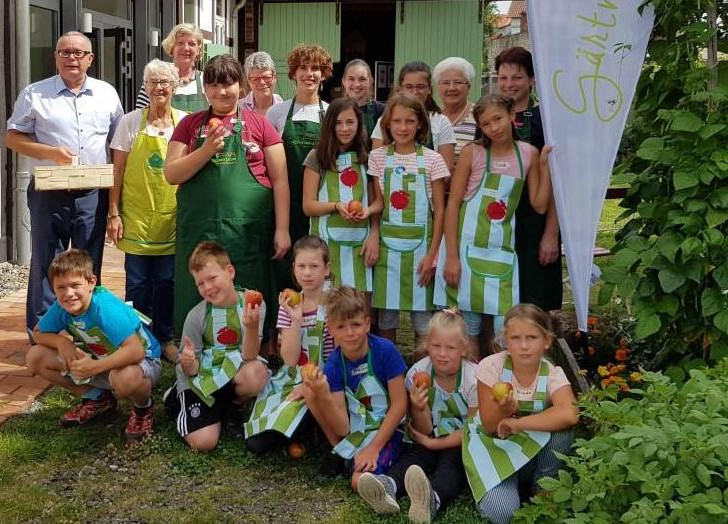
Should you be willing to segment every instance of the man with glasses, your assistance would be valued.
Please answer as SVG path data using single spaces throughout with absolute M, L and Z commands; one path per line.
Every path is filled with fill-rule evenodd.
M 6 147 L 30 158 L 29 167 L 32 175 L 37 165 L 69 165 L 76 156 L 80 165 L 96 165 L 109 163 L 108 143 L 123 112 L 119 97 L 114 87 L 103 81 L 88 77 L 86 73 L 94 58 L 91 42 L 84 34 L 75 31 L 66 33 L 59 38 L 55 51 L 55 62 L 59 74 L 27 86 L 19 95 L 7 124 Z M 100 278 L 108 207 L 107 190 L 47 191 L 36 191 L 32 178 L 27 195 L 30 212 L 32 256 L 26 306 L 26 323 L 29 334 L 55 298 L 47 274 L 48 267 L 56 254 L 71 246 L 89 251 L 94 261 L 93 273 Z

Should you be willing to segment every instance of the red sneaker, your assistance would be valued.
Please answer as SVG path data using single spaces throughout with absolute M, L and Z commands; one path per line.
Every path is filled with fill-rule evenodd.
M 81 405 L 64 414 L 60 420 L 61 427 L 70 427 L 79 426 L 100 415 L 113 410 L 116 408 L 116 399 L 110 391 L 106 391 L 99 400 L 83 399 Z
M 151 406 L 144 408 L 131 407 L 130 414 L 127 425 L 125 429 L 125 436 L 128 441 L 135 441 L 140 440 L 152 434 L 153 420 L 153 415 Z

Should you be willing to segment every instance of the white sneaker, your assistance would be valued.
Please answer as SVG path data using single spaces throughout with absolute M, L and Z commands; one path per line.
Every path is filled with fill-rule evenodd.
M 428 478 L 420 466 L 416 465 L 412 465 L 406 470 L 404 482 L 406 491 L 410 498 L 411 503 L 408 515 L 410 521 L 419 524 L 429 524 L 437 509 L 437 501 Z
M 371 473 L 367 472 L 360 475 L 357 485 L 357 491 L 364 501 L 368 503 L 373 510 L 378 514 L 392 514 L 400 512 L 400 508 L 395 498 L 387 491 L 383 482 Z

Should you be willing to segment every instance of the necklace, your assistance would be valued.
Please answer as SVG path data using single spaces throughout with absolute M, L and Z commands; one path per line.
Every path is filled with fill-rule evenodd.
M 470 106 L 470 102 L 466 102 L 465 106 L 463 108 L 456 118 L 452 118 L 448 115 L 446 115 L 447 117 L 451 122 L 451 124 L 455 124 L 459 123 L 461 119 L 469 107 Z
M 179 85 L 181 86 L 185 86 L 189 84 L 195 77 L 196 72 L 193 68 L 190 73 L 187 77 L 179 79 Z

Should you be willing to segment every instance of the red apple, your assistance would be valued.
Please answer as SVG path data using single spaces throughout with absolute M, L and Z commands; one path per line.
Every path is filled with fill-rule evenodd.
M 226 326 L 219 329 L 216 335 L 216 338 L 219 343 L 227 346 L 235 344 L 238 342 L 238 337 L 237 333 L 233 330 Z
M 287 450 L 288 455 L 293 459 L 299 459 L 305 454 L 306 450 L 305 446 L 301 443 L 297 442 L 293 442 L 288 445 Z
M 502 200 L 497 201 L 493 201 L 489 203 L 486 209 L 486 213 L 491 220 L 500 220 L 504 219 L 507 213 L 507 204 Z
M 409 196 L 408 192 L 402 190 L 398 190 L 391 193 L 390 198 L 390 203 L 392 207 L 398 210 L 402 210 L 408 207 L 409 203 Z
M 284 300 L 288 299 L 288 305 L 296 307 L 300 302 L 301 298 L 301 294 L 292 289 L 286 288 L 283 292 L 283 296 Z
M 223 121 L 215 117 L 213 117 L 209 119 L 207 128 L 208 134 L 212 134 L 219 126 L 223 125 Z
M 431 380 L 430 373 L 424 371 L 420 371 L 415 373 L 413 377 L 413 382 L 414 386 L 418 389 L 429 388 L 431 385 Z
M 492 393 L 495 400 L 499 402 L 506 398 L 512 389 L 512 385 L 510 383 L 498 382 L 493 385 L 492 389 Z
M 347 209 L 348 213 L 352 214 L 356 214 L 362 211 L 362 204 L 360 201 L 356 200 L 351 200 L 348 204 Z
M 355 186 L 358 180 L 358 175 L 356 171 L 350 167 L 345 168 L 340 175 L 340 179 L 343 184 L 348 187 L 352 187 Z
M 256 290 L 246 290 L 244 296 L 245 303 L 251 306 L 260 306 L 263 301 L 263 297 L 262 293 Z

